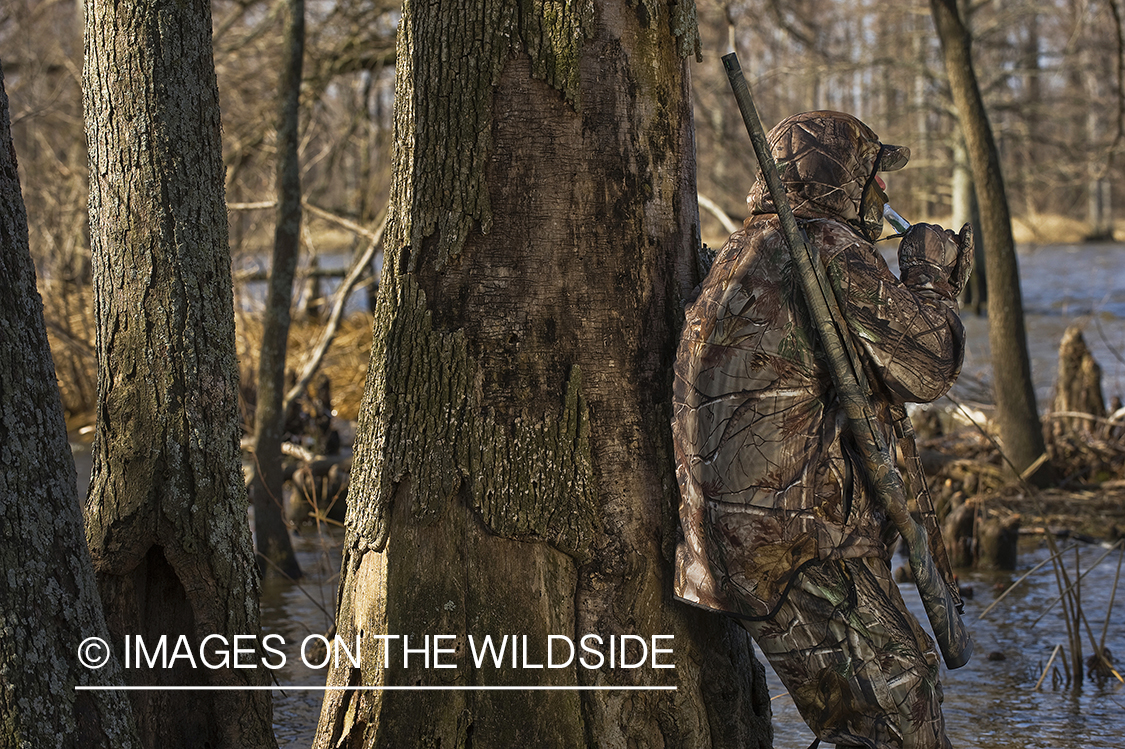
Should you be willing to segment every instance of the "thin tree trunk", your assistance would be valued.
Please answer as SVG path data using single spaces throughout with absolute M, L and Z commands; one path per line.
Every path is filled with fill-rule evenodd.
M 81 652 L 79 647 L 89 636 L 109 640 L 90 557 L 85 547 L 74 463 L 69 446 L 28 240 L 28 229 L 11 136 L 9 107 L 0 70 L 0 443 L 3 447 L 3 469 L 0 473 L 0 634 L 0 746 L 24 749 L 51 746 L 69 749 L 124 749 L 138 746 L 130 705 L 108 691 L 76 691 L 76 686 L 122 686 L 121 666 L 109 650 L 89 641 Z M 78 661 L 80 652 L 93 661 L 109 656 L 108 664 L 95 670 Z
M 287 341 L 290 324 L 294 279 L 298 256 L 301 219 L 301 190 L 298 154 L 299 136 L 299 105 L 304 43 L 304 0 L 287 0 L 279 111 L 277 182 L 278 197 L 275 237 L 259 362 L 253 447 L 255 468 L 250 490 L 254 510 L 257 551 L 264 559 L 263 573 L 278 572 L 289 578 L 299 578 L 301 573 L 282 514 L 283 478 L 281 444 L 287 419 L 284 407 Z
M 1110 171 L 1113 154 L 1112 150 L 1108 155 L 1102 147 L 1103 143 L 1109 142 L 1107 118 L 1110 114 L 1097 104 L 1103 70 L 1099 70 L 1091 60 L 1094 55 L 1090 54 L 1086 57 L 1089 63 L 1082 75 L 1089 101 L 1084 123 L 1087 147 L 1089 151 L 1086 170 L 1088 241 L 1113 241 L 1113 235 Z
M 959 127 L 952 135 L 953 140 L 952 215 L 951 223 L 953 227 L 960 227 L 967 223 L 971 223 L 976 237 L 973 271 L 962 293 L 961 302 L 979 316 L 984 312 L 987 301 L 987 270 L 985 266 L 985 242 L 981 231 L 979 206 L 971 168 L 963 136 Z
M 670 441 L 670 369 L 686 296 L 695 285 L 698 236 L 690 89 L 683 55 L 696 49 L 694 11 L 690 4 L 606 2 L 552 16 L 546 4 L 521 9 L 468 2 L 406 4 L 400 28 L 392 211 L 372 356 L 361 416 L 337 615 L 338 636 L 365 652 L 359 668 L 340 663 L 329 674 L 329 685 L 676 686 L 678 691 L 329 692 L 314 746 L 742 746 L 770 746 L 769 705 L 746 635 L 731 621 L 672 601 L 670 581 L 677 501 Z M 609 637 L 671 635 L 663 660 L 676 668 L 609 668 Z M 544 664 L 550 635 L 568 637 L 581 657 L 581 637 L 598 635 L 606 662 L 600 667 L 522 668 L 522 663 Z M 473 651 L 485 636 L 516 638 L 520 665 L 511 668 L 511 640 L 503 663 L 474 665 Z M 425 668 L 418 651 L 404 664 L 404 645 L 416 651 L 436 634 L 451 634 L 446 669 Z M 389 636 L 388 666 L 378 638 Z
M 915 15 L 913 22 L 913 65 L 914 69 L 912 99 L 919 145 L 913 150 L 916 161 L 931 158 L 931 142 L 933 138 L 930 128 L 930 114 L 932 107 L 926 76 L 930 35 L 924 19 Z M 932 176 L 927 174 L 920 189 L 914 191 L 914 209 L 918 215 L 931 215 L 930 196 L 934 193 Z
M 1107 5 L 1113 23 L 1113 61 L 1111 65 L 1108 56 L 1085 48 L 1079 58 L 1087 63 L 1080 66 L 1087 90 L 1086 134 L 1087 150 L 1087 209 L 1089 228 L 1088 241 L 1114 241 L 1114 215 L 1111 191 L 1111 176 L 1114 172 L 1115 161 L 1125 142 L 1125 25 L 1120 0 L 1110 0 Z M 1110 126 L 1110 107 L 1099 106 L 1100 89 L 1112 87 L 1106 98 L 1114 104 L 1112 118 L 1114 125 Z M 1103 150 L 1102 144 L 1107 142 L 1109 147 Z
M 202 0 L 159 0 L 155 2 L 93 0 L 86 9 L 85 114 L 91 177 L 89 200 L 97 318 L 98 414 L 90 489 L 86 507 L 87 535 L 114 644 L 121 651 L 125 636 L 144 638 L 150 648 L 165 634 L 174 645 L 183 635 L 196 653 L 207 635 L 256 635 L 259 630 L 258 594 L 239 451 L 238 396 L 231 273 L 221 153 L 218 95 L 212 58 L 210 4 Z M 172 692 L 158 690 L 130 692 L 141 738 L 148 747 L 275 747 L 269 693 L 242 691 Z M 182 659 L 172 668 L 129 668 L 125 675 L 130 684 L 244 687 L 266 684 L 265 668 L 192 668 Z
M 963 22 L 955 0 L 931 0 L 931 10 L 942 45 L 947 75 L 970 157 L 981 215 L 982 239 L 986 249 L 986 264 L 989 288 L 989 337 L 993 367 L 993 381 L 1001 440 L 1006 454 L 1018 471 L 1023 472 L 1044 453 L 1045 447 L 1031 377 L 1017 261 L 1009 211 L 998 153 L 971 61 L 971 37 Z M 1045 482 L 1051 479 L 1050 467 L 1045 464 L 1035 475 L 1036 481 Z

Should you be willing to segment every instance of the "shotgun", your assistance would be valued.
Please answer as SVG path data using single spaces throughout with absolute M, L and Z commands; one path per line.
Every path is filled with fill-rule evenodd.
M 906 509 L 904 482 L 865 394 L 871 392 L 857 351 L 818 252 L 814 249 L 793 215 L 754 102 L 735 53 L 729 53 L 722 61 L 756 154 L 762 174 L 777 211 L 781 225 L 807 305 L 829 362 L 831 375 L 876 498 L 905 541 L 914 578 L 945 663 L 951 670 L 967 664 L 974 646 L 959 613 L 957 603 L 938 570 L 931 552 L 926 532 Z

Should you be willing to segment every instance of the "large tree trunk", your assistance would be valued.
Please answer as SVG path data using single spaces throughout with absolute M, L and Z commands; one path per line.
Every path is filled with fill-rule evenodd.
M 316 747 L 478 746 L 770 746 L 771 736 L 763 678 L 746 636 L 729 620 L 672 601 L 670 587 L 678 500 L 670 450 L 670 370 L 685 297 L 697 282 L 694 253 L 698 244 L 690 93 L 684 56 L 696 48 L 692 4 L 607 1 L 550 15 L 551 6 L 462 3 L 407 3 L 400 28 L 393 207 L 352 486 L 337 617 L 338 636 L 351 645 L 359 637 L 364 655 L 359 669 L 343 662 L 329 674 L 329 685 L 556 686 L 561 691 L 330 692 L 324 702 Z M 515 636 L 527 663 L 546 664 L 548 636 L 580 637 L 600 635 L 608 662 L 608 637 L 670 635 L 672 669 L 640 668 L 512 668 L 509 661 L 475 667 L 471 649 L 485 637 Z M 451 670 L 426 668 L 416 652 L 404 668 L 403 637 L 414 650 L 437 634 L 452 634 Z M 591 687 L 674 686 L 679 691 L 573 691 Z M 388 668 L 377 638 L 391 634 Z
M 956 0 L 931 0 L 931 10 L 943 49 L 946 70 L 968 150 L 980 209 L 982 237 L 985 246 L 988 284 L 989 339 L 993 366 L 993 380 L 1000 434 L 1005 453 L 1018 471 L 1023 472 L 1046 452 L 1031 377 L 1017 261 L 1009 211 L 998 153 L 971 61 L 971 37 L 960 15 Z M 1045 464 L 1033 477 L 1041 482 L 1051 479 L 1049 466 Z
M 106 691 L 77 691 L 76 686 L 121 686 L 121 664 L 91 641 L 80 647 L 88 637 L 109 638 L 84 537 L 73 457 L 70 450 L 28 240 L 28 229 L 10 130 L 9 106 L 0 70 L 0 443 L 3 447 L 3 469 L 0 476 L 0 746 L 23 749 L 42 747 L 125 749 L 138 746 L 129 704 Z M 80 651 L 93 662 L 109 656 L 106 666 L 92 670 L 78 660 Z
M 86 509 L 87 535 L 115 647 L 121 652 L 125 635 L 141 636 L 152 646 L 162 634 L 174 643 L 184 634 L 195 650 L 206 635 L 257 635 L 259 628 L 257 590 L 240 459 L 232 285 L 225 205 L 218 97 L 212 58 L 210 4 L 204 0 L 98 1 L 89 3 L 86 16 L 85 113 L 92 176 L 89 202 L 97 316 L 98 410 L 91 482 Z M 131 693 L 141 739 L 148 747 L 274 747 L 269 692 L 229 691 L 189 692 L 140 691 Z M 204 685 L 238 687 L 266 684 L 265 668 L 191 668 L 181 660 L 175 669 L 127 669 L 128 682 L 139 685 Z
M 301 219 L 301 191 L 298 152 L 299 138 L 299 101 L 302 76 L 304 39 L 304 0 L 287 0 L 279 102 L 277 182 L 278 203 L 274 245 L 260 352 L 253 447 L 255 464 L 250 491 L 254 507 L 256 546 L 265 563 L 264 572 L 276 571 L 289 578 L 298 578 L 301 574 L 282 515 L 283 480 L 281 446 L 285 428 L 285 367 L 295 271 L 298 257 Z

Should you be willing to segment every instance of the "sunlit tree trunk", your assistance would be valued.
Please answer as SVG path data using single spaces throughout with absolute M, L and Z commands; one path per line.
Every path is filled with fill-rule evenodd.
M 974 268 L 962 294 L 961 302 L 979 316 L 983 313 L 987 299 L 987 292 L 984 241 L 980 228 L 980 215 L 972 173 L 967 151 L 963 137 L 959 129 L 952 134 L 953 141 L 952 212 L 951 226 L 959 228 L 966 223 L 972 223 L 976 240 L 975 245 Z
M 263 560 L 263 572 L 268 574 L 276 571 L 289 578 L 297 578 L 301 574 L 282 515 L 283 478 L 281 448 L 285 427 L 285 368 L 295 272 L 298 257 L 301 221 L 301 189 L 298 153 L 299 137 L 300 88 L 302 77 L 304 40 L 304 0 L 285 0 L 284 51 L 279 91 L 277 186 L 277 219 L 259 361 L 253 445 L 254 467 L 250 493 L 254 507 L 256 547 Z
M 972 167 L 981 218 L 982 239 L 985 245 L 988 288 L 989 341 L 993 365 L 993 381 L 999 430 L 1005 453 L 1019 472 L 1023 472 L 1040 458 L 1045 449 L 1031 377 L 1016 253 L 999 157 L 971 61 L 971 38 L 959 12 L 956 0 L 931 0 L 931 10 L 942 45 L 946 70 Z M 1046 465 L 1035 474 L 1038 480 L 1047 481 L 1050 472 Z
M 329 672 L 329 685 L 677 686 L 678 691 L 334 691 L 326 695 L 315 747 L 769 746 L 769 711 L 760 668 L 734 622 L 674 602 L 670 594 L 677 500 L 670 441 L 670 370 L 686 296 L 698 281 L 694 252 L 698 243 L 690 92 L 684 58 L 695 50 L 694 8 L 690 4 L 606 1 L 595 4 L 407 3 L 400 28 L 392 217 L 375 326 L 373 352 L 360 419 L 339 595 L 337 634 L 365 654 L 358 669 L 343 661 Z M 604 667 L 527 668 L 474 663 L 468 638 L 516 636 L 530 663 L 544 663 L 549 635 L 566 636 L 577 645 L 586 634 L 603 637 Z M 608 667 L 608 637 L 671 635 L 673 669 Z M 450 669 L 426 668 L 418 653 L 403 667 L 403 637 L 414 649 L 436 634 L 451 634 Z M 388 668 L 378 638 L 392 635 Z
M 49 746 L 70 749 L 126 749 L 138 746 L 129 704 L 108 691 L 76 691 L 78 685 L 121 686 L 123 674 L 116 658 L 95 671 L 79 662 L 79 646 L 87 637 L 109 638 L 84 537 L 73 457 L 69 447 L 28 240 L 28 228 L 10 129 L 9 107 L 0 70 L 0 444 L 4 455 L 0 478 L 0 746 L 23 749 Z M 95 660 L 110 654 L 95 647 L 85 649 L 86 656 Z
M 196 653 L 207 635 L 258 635 L 259 627 L 257 589 L 240 456 L 232 288 L 220 138 L 220 113 L 212 58 L 210 4 L 202 0 L 92 0 L 86 8 L 85 115 L 91 178 L 89 202 L 97 320 L 98 408 L 91 483 L 86 508 L 87 536 L 114 645 L 121 650 L 124 636 L 141 636 L 151 644 L 165 634 L 173 644 L 184 635 Z M 274 747 L 269 692 L 238 691 L 172 692 L 158 690 L 130 692 L 141 738 L 147 747 Z M 180 659 L 173 668 L 132 668 L 125 670 L 129 684 L 244 687 L 265 684 L 269 673 L 254 659 L 257 668 L 209 668 Z

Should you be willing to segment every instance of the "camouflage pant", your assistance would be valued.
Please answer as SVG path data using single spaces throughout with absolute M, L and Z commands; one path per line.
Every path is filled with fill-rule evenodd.
M 851 559 L 807 566 L 777 614 L 766 622 L 743 622 L 796 702 L 801 715 L 821 741 L 843 747 L 926 749 L 950 749 L 941 712 L 942 691 L 938 679 L 938 658 L 933 641 L 906 608 L 884 560 L 877 559 Z

